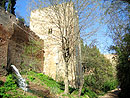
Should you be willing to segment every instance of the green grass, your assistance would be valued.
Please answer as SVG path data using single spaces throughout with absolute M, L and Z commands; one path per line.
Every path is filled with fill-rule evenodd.
M 50 77 L 46 75 L 45 75 L 42 73 L 36 73 L 31 71 L 29 72 L 28 73 L 28 79 L 31 79 L 29 80 L 35 83 L 39 82 L 43 85 L 45 85 L 49 88 L 51 93 L 54 94 L 60 94 L 64 92 L 64 86 L 63 82 L 57 82 Z M 82 94 L 81 98 L 89 98 L 87 97 L 92 98 L 97 98 L 97 94 L 92 91 L 88 88 L 83 88 L 82 91 L 81 96 Z M 63 97 L 66 96 L 70 98 L 76 98 L 73 96 L 78 96 L 78 89 L 76 89 L 69 87 L 70 94 L 65 95 L 65 94 L 62 95 Z
M 69 98 L 78 98 L 78 89 L 76 89 L 69 87 L 69 91 L 70 91 L 68 95 L 63 94 L 64 90 L 64 83 L 62 82 L 57 82 L 48 76 L 43 74 L 44 73 L 38 73 L 31 71 L 29 72 L 28 72 L 24 75 L 23 73 L 23 76 L 27 78 L 26 81 L 28 84 L 33 83 L 37 85 L 39 85 L 39 87 L 49 90 L 52 95 L 60 95 L 59 98 L 64 98 L 66 96 Z M 23 89 L 18 88 L 16 83 L 15 80 L 12 75 L 8 75 L 5 83 L 4 84 L 1 80 L 0 83 L 0 96 L 2 96 L 4 98 L 11 98 L 9 97 L 14 98 L 36 98 L 39 96 L 36 94 L 31 95 L 29 94 L 34 92 L 26 93 L 22 90 Z M 97 98 L 97 95 L 92 91 L 88 88 L 83 88 L 81 94 L 82 96 L 79 98 Z
M 1 86 L 0 87 L 0 97 L 5 98 L 38 98 L 35 96 L 29 96 L 25 94 L 23 94 L 24 91 L 19 88 L 18 87 L 16 83 L 16 81 L 13 76 L 14 75 L 10 74 L 6 77 L 6 82 L 5 83 L 1 81 L 0 82 Z
M 45 85 L 50 88 L 50 92 L 53 93 L 58 94 L 63 92 L 64 86 L 54 80 L 48 76 L 47 76 L 42 73 L 37 73 L 30 71 L 29 73 L 28 71 L 28 76 L 29 74 L 28 79 L 29 79 L 33 82 L 39 82 L 34 78 L 38 78 L 36 79 L 40 80 L 40 84 Z

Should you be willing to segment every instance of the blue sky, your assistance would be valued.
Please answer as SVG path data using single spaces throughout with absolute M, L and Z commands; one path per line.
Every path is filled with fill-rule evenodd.
M 96 39 L 97 44 L 96 42 L 96 44 L 99 49 L 101 53 L 106 54 L 108 54 L 110 52 L 107 50 L 110 45 L 112 45 L 112 39 L 111 41 L 110 37 L 106 36 L 106 32 L 108 31 L 107 27 L 108 26 L 104 24 L 94 23 L 98 25 L 98 26 L 101 25 L 96 34 L 94 34 L 94 36 L 88 39 L 86 38 L 87 39 L 83 38 L 85 39 L 84 42 L 89 44 L 94 39 Z M 28 10 L 27 12 L 28 5 L 28 1 L 30 0 L 17 0 L 16 7 L 16 11 L 15 9 L 16 15 L 17 17 L 18 15 L 21 16 L 27 21 L 28 20 L 27 16 L 28 18 Z
M 28 13 L 27 15 L 28 11 L 27 13 L 28 1 L 30 0 L 17 0 L 16 5 L 16 9 L 15 10 L 16 16 L 20 15 L 21 16 L 27 21 L 27 17 Z

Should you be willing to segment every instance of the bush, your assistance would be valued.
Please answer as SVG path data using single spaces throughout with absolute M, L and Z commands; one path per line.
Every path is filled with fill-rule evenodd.
M 84 77 L 85 75 L 84 80 L 84 88 L 87 87 L 92 88 L 90 89 L 99 94 L 102 93 L 102 88 L 104 87 L 104 83 L 109 80 L 112 80 L 110 79 L 115 77 L 114 76 L 116 73 L 116 68 L 112 66 L 112 65 L 109 60 L 105 58 L 103 54 L 100 53 L 99 49 L 95 46 L 91 45 L 93 46 L 84 45 L 83 40 L 81 43 L 81 53 L 82 57 L 81 59 L 83 63 L 84 71 L 85 74 Z M 110 89 L 112 88 L 107 88 Z
M 110 81 L 106 81 L 103 86 L 102 90 L 105 92 L 115 89 L 117 87 L 118 83 L 116 80 L 111 80 L 113 81 L 108 80 Z
M 6 81 L 3 86 L 0 87 L 0 96 L 4 98 L 10 98 L 11 96 L 11 94 L 6 93 L 11 90 L 15 90 L 17 87 L 16 83 L 15 85 L 15 80 L 13 80 L 13 78 L 11 74 L 9 76 L 8 74 Z
M 94 86 L 96 82 L 96 80 L 93 75 L 87 75 L 89 76 L 85 76 L 84 79 L 85 83 L 84 84 L 85 87 L 90 86 Z
M 88 95 L 89 97 L 90 98 L 97 98 L 97 94 L 89 89 L 90 88 L 83 88 L 81 94 L 82 95 Z

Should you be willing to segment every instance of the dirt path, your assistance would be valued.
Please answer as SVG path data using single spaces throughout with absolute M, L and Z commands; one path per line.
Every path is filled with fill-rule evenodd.
M 103 96 L 98 97 L 100 98 L 118 98 L 118 93 L 119 95 L 120 90 L 116 89 L 114 90 L 113 90 L 109 92 Z

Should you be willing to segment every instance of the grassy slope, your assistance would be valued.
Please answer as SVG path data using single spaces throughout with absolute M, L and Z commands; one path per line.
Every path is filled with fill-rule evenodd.
M 14 80 L 10 78 L 10 79 L 6 79 L 6 81 L 0 88 L 1 89 L 3 89 L 3 93 L 1 91 L 0 94 L 9 94 L 8 96 L 6 97 L 2 97 L 5 98 L 65 98 L 67 95 L 67 98 L 78 98 L 78 90 L 74 89 L 70 87 L 69 90 L 70 88 L 70 94 L 66 95 L 62 94 L 64 93 L 64 84 L 61 82 L 57 82 L 51 78 L 41 73 L 36 73 L 31 71 L 26 73 L 23 73 L 22 75 L 26 80 L 26 81 L 29 85 L 29 92 L 25 92 L 21 89 L 17 87 Z M 91 92 L 88 88 L 87 93 L 80 97 L 83 98 L 89 98 L 88 96 L 90 95 L 92 91 Z M 10 84 L 8 85 L 7 85 L 8 87 L 8 88 L 12 87 L 13 88 L 9 89 L 8 90 L 5 84 Z M 10 96 L 12 97 L 7 97 Z M 6 77 L 8 78 L 8 76 Z M 93 98 L 95 98 L 94 96 Z M 6 83 L 7 82 L 9 83 Z

